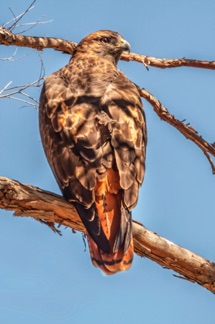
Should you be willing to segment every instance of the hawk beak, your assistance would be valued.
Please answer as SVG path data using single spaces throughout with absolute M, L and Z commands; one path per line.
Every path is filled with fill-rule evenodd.
M 125 39 L 121 38 L 119 44 L 120 48 L 124 51 L 128 51 L 130 54 L 131 47 L 129 43 L 129 41 L 128 43 Z

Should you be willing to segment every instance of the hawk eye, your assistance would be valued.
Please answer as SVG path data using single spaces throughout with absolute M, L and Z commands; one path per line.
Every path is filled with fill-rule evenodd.
M 100 40 L 100 42 L 106 43 L 110 43 L 110 38 L 106 37 L 101 37 Z

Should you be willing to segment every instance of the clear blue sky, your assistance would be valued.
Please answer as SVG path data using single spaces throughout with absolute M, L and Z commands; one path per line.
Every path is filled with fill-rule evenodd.
M 48 228 L 29 218 L 14 218 L 10 212 L 0 210 L 0 323 L 9 324 L 39 324 L 99 323 L 106 324 L 149 323 L 182 324 L 215 323 L 215 297 L 208 291 L 197 285 L 174 277 L 172 271 L 166 270 L 149 260 L 140 258 L 136 256 L 130 271 L 107 278 L 91 265 L 88 251 L 84 253 L 84 245 L 80 234 L 72 234 L 71 230 L 62 228 L 62 237 L 55 234 Z M 25 18 L 25 22 L 36 21 L 44 16 L 43 20 L 53 20 L 53 22 L 35 27 L 28 34 L 59 37 L 72 40 L 77 42 L 89 33 L 100 29 L 111 29 L 120 32 L 130 43 L 134 52 L 157 57 L 180 57 L 215 60 L 215 0 L 209 0 L 154 0 L 110 1 L 92 0 L 66 1 L 37 0 L 35 9 Z M 187 140 L 173 128 L 158 118 L 149 104 L 143 100 L 147 118 L 149 141 L 147 151 L 147 171 L 144 184 L 140 192 L 139 203 L 133 213 L 133 217 L 158 234 L 210 260 L 215 261 L 215 217 L 214 204 L 215 178 L 205 157 L 195 145 Z M 133 81 L 151 92 L 179 119 L 186 119 L 210 142 L 215 141 L 214 123 L 215 119 L 215 71 L 186 68 L 163 70 L 151 68 L 148 72 L 141 64 L 120 62 L 120 69 Z M 58 188 L 44 156 L 38 130 L 37 111 L 30 107 L 22 107 L 22 103 L 9 100 L 0 100 L 0 144 L 1 150 L 0 169 L 2 175 L 58 193 Z M 40 70 L 40 61 L 37 53 L 28 49 L 18 49 L 16 59 L 29 54 L 16 62 L 0 62 L 1 68 L 0 89 L 11 80 L 14 85 L 29 83 L 38 78 Z M 43 54 L 46 75 L 55 71 L 68 62 L 70 56 L 46 49 Z M 1 3 L 0 24 L 4 23 L 12 17 L 9 6 L 15 14 L 20 14 L 31 2 L 8 0 Z M 12 54 L 14 49 L 1 46 L 1 57 L 6 57 Z M 39 90 L 35 88 L 32 92 L 34 97 L 39 98 Z

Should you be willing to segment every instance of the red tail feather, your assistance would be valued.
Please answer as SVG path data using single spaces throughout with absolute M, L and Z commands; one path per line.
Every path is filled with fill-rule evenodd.
M 88 234 L 88 240 L 90 253 L 93 265 L 100 268 L 105 274 L 113 274 L 119 271 L 123 271 L 128 269 L 131 265 L 133 258 L 133 242 L 132 238 L 128 248 L 125 252 L 125 242 L 122 241 L 122 243 L 115 252 L 114 245 L 115 241 L 121 230 L 120 227 L 122 223 L 121 220 L 122 214 L 121 216 L 122 193 L 120 189 L 118 172 L 116 172 L 111 169 L 109 169 L 106 176 L 101 180 L 97 182 L 95 193 L 96 195 L 96 206 L 98 213 L 99 218 L 104 232 L 109 242 L 111 252 L 107 254 L 102 251 Z

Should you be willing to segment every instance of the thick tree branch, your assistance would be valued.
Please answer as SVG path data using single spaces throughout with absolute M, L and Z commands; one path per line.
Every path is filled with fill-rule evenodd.
M 64 200 L 64 198 L 56 194 L 39 189 L 39 188 L 23 184 L 0 176 L 0 209 L 13 210 L 15 216 L 30 216 L 39 221 L 46 224 L 58 233 L 59 231 L 54 224 L 64 225 L 78 231 L 85 232 L 85 229 L 73 205 Z M 143 227 L 140 223 L 133 221 L 133 228 L 134 246 L 136 254 L 142 257 L 146 257 L 156 262 L 162 266 L 177 272 L 182 278 L 199 284 L 215 294 L 215 263 L 209 261 L 165 239 Z
M 25 36 L 17 34 L 12 33 L 10 30 L 0 26 L 0 44 L 8 46 L 17 46 L 33 48 L 38 50 L 42 50 L 46 48 L 52 48 L 56 50 L 61 51 L 68 54 L 72 54 L 77 44 L 74 42 L 57 38 L 49 37 L 43 37 Z M 120 58 L 125 61 L 135 61 L 141 63 L 143 63 L 146 67 L 151 66 L 159 68 L 172 68 L 185 66 L 190 67 L 209 69 L 215 70 L 215 61 L 204 61 L 192 59 L 187 59 L 183 58 L 177 59 L 161 59 L 153 57 L 147 56 L 142 55 L 134 53 L 123 53 Z
M 77 44 L 69 41 L 56 38 L 48 37 L 43 37 L 25 36 L 17 34 L 12 33 L 11 31 L 3 27 L 0 27 L 0 44 L 2 44 L 8 46 L 12 46 L 10 45 L 21 47 L 26 47 L 35 49 L 40 50 L 42 50 L 46 48 L 50 48 L 70 54 L 72 54 Z

